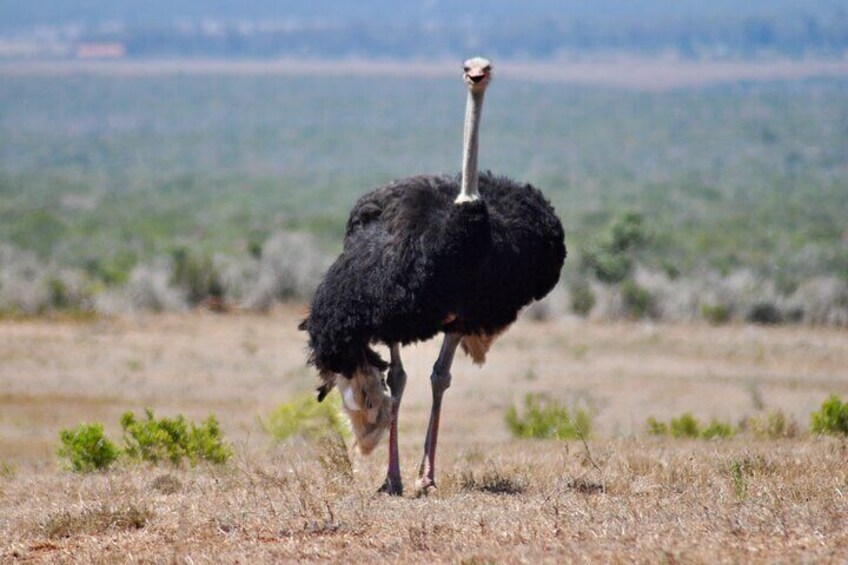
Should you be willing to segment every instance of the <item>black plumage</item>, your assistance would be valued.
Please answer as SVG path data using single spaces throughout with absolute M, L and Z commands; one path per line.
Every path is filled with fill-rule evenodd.
M 314 296 L 308 318 L 300 326 L 309 333 L 310 362 L 322 373 L 339 373 L 348 377 L 368 364 L 385 370 L 386 364 L 369 345 L 375 342 L 406 344 L 430 338 L 440 332 L 457 332 L 465 335 L 496 336 L 515 320 L 521 308 L 546 295 L 557 283 L 566 253 L 563 228 L 550 203 L 537 188 L 486 172 L 479 177 L 479 200 L 458 204 L 454 202 L 461 188 L 458 176 L 419 176 L 392 182 L 361 197 L 352 210 L 347 225 L 343 252 L 330 268 Z

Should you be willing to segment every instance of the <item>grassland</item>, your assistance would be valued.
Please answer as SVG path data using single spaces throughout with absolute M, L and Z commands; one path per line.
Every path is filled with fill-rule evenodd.
M 384 560 L 418 562 L 620 561 L 729 562 L 841 562 L 848 558 L 846 440 L 800 434 L 790 438 L 764 439 L 745 432 L 727 440 L 679 440 L 649 436 L 644 422 L 651 415 L 662 421 L 689 411 L 704 422 L 712 417 L 731 422 L 779 409 L 804 431 L 810 414 L 830 392 L 848 397 L 848 334 L 839 330 L 740 326 L 609 324 L 521 321 L 496 344 L 482 370 L 459 358 L 445 402 L 436 493 L 414 500 L 412 489 L 429 409 L 428 371 L 437 353 L 437 342 L 406 348 L 405 359 L 410 376 L 401 417 L 401 459 L 408 496 L 398 499 L 373 494 L 385 474 L 383 454 L 352 458 L 352 476 L 344 464 L 321 464 L 331 446 L 294 439 L 273 446 L 259 422 L 280 402 L 314 386 L 315 379 L 304 366 L 303 336 L 294 329 L 302 310 L 281 307 L 268 316 L 193 314 L 74 320 L 0 322 L 0 560 L 31 562 Z M 60 471 L 54 456 L 59 430 L 84 421 L 101 421 L 115 438 L 121 412 L 147 406 L 164 415 L 182 413 L 197 421 L 214 411 L 237 453 L 228 465 L 185 468 L 123 464 L 102 474 L 80 475 Z M 507 406 L 520 404 L 526 393 L 540 393 L 591 412 L 594 433 L 586 442 L 513 440 L 503 419 Z
M 137 264 L 182 246 L 239 255 L 277 229 L 305 229 L 319 234 L 336 246 L 348 209 L 359 194 L 384 181 L 420 172 L 456 171 L 459 161 L 463 104 L 461 82 L 435 75 L 356 74 L 354 64 L 349 74 L 264 74 L 258 71 L 161 74 L 6 74 L 0 87 L 0 239 L 62 265 L 83 269 L 108 283 Z M 815 275 L 848 276 L 844 218 L 848 196 L 848 108 L 845 78 L 768 81 L 769 74 L 727 84 L 649 91 L 569 84 L 567 69 L 549 75 L 530 66 L 511 75 L 507 64 L 488 97 L 480 166 L 533 182 L 546 191 L 564 219 L 576 255 L 623 209 L 643 212 L 654 236 L 645 261 L 686 273 L 703 266 L 727 272 L 737 268 L 753 268 L 790 288 Z

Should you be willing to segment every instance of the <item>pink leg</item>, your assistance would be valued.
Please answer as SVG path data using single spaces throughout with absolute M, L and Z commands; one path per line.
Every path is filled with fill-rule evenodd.
M 450 371 L 456 349 L 461 340 L 461 334 L 446 334 L 442 346 L 439 356 L 435 364 L 431 378 L 431 383 L 433 395 L 433 400 L 429 425 L 425 442 L 424 455 L 419 470 L 418 488 L 420 492 L 425 494 L 429 490 L 435 487 L 434 477 L 435 473 L 435 457 L 440 419 L 440 413 L 443 394 L 451 384 L 451 376 Z
M 401 361 L 398 344 L 394 344 L 390 347 L 391 353 L 391 361 L 387 381 L 392 394 L 393 403 L 392 408 L 392 422 L 390 427 L 388 467 L 386 479 L 378 492 L 399 496 L 403 494 L 403 489 L 399 466 L 398 441 L 397 424 L 400 404 L 403 394 L 407 377 Z

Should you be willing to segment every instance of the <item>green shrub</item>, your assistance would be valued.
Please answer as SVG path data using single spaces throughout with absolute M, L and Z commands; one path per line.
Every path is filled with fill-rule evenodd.
M 57 451 L 57 455 L 62 459 L 66 460 L 65 465 L 74 472 L 88 472 L 107 468 L 118 458 L 120 451 L 104 434 L 103 425 L 99 423 L 83 423 L 71 430 L 60 430 L 60 439 L 62 444 Z
M 181 414 L 174 418 L 165 418 L 155 419 L 152 410 L 145 409 L 145 420 L 137 420 L 133 412 L 125 412 L 120 419 L 124 434 L 125 452 L 130 458 L 157 463 L 166 459 L 177 466 L 186 457 L 192 466 L 201 460 L 217 463 L 225 463 L 232 454 L 231 448 L 223 442 L 219 426 L 215 417 L 211 415 L 199 425 L 188 421 Z
M 634 280 L 627 280 L 622 284 L 621 289 L 623 300 L 629 316 L 638 319 L 642 319 L 649 315 L 652 307 L 652 297 L 649 291 L 641 287 Z
M 172 251 L 173 268 L 171 283 L 185 290 L 189 303 L 195 305 L 207 298 L 223 298 L 224 290 L 220 275 L 208 256 L 197 256 L 191 253 L 188 249 L 183 247 Z
M 649 435 L 654 435 L 661 436 L 668 435 L 669 431 L 668 426 L 665 422 L 658 421 L 653 417 L 649 417 L 646 423 Z
M 590 272 L 600 281 L 605 283 L 612 284 L 620 282 L 628 276 L 632 267 L 632 261 L 628 256 L 618 253 L 614 253 L 602 247 L 584 250 L 581 261 L 581 270 Z
M 526 394 L 524 401 L 524 414 L 520 417 L 515 406 L 510 406 L 505 413 L 505 420 L 514 437 L 546 439 L 550 438 L 561 439 L 569 439 L 584 438 L 590 434 L 590 417 L 587 412 L 580 409 L 575 409 L 573 418 L 568 409 L 560 406 L 556 401 L 539 398 L 531 394 Z
M 724 439 L 732 437 L 735 433 L 735 431 L 731 425 L 714 419 L 711 421 L 709 425 L 700 432 L 700 437 L 704 439 L 710 439 L 719 438 Z
M 687 412 L 676 418 L 672 418 L 670 422 L 669 429 L 673 438 L 695 438 L 699 437 L 700 431 L 700 425 L 691 413 Z
M 629 275 L 632 269 L 632 256 L 634 252 L 645 245 L 649 239 L 642 215 L 635 212 L 627 212 L 619 216 L 611 222 L 608 232 L 601 237 L 600 241 L 583 251 L 580 267 L 582 271 L 591 273 L 600 281 L 612 284 L 621 282 Z
M 700 309 L 702 317 L 712 324 L 716 325 L 720 325 L 728 322 L 730 318 L 730 311 L 726 306 L 720 305 L 716 305 L 702 304 Z
M 577 281 L 571 285 L 570 290 L 571 309 L 575 313 L 582 317 L 587 317 L 591 312 L 596 302 L 596 298 L 588 283 L 584 281 Z
M 344 437 L 349 437 L 349 430 L 340 412 L 341 408 L 340 397 L 336 394 L 332 394 L 325 398 L 323 402 L 319 403 L 312 393 L 302 393 L 275 408 L 266 420 L 261 421 L 262 427 L 272 438 L 277 443 L 295 435 L 313 439 L 317 439 L 330 434 L 340 434 Z
M 823 403 L 820 410 L 811 414 L 811 429 L 813 433 L 819 434 L 848 435 L 848 403 L 844 403 L 835 395 L 830 395 Z
M 730 424 L 713 419 L 705 428 L 692 414 L 688 412 L 671 419 L 669 423 L 662 422 L 653 417 L 649 417 L 646 422 L 648 434 L 661 436 L 670 435 L 675 438 L 681 439 L 703 439 L 726 438 L 732 437 L 737 431 Z

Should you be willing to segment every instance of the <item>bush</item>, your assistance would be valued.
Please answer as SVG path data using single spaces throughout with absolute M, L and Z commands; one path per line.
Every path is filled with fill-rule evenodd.
M 732 437 L 735 433 L 735 431 L 731 425 L 727 423 L 714 420 L 711 421 L 709 425 L 700 432 L 700 437 L 704 439 L 712 439 L 717 438 L 726 439 Z
M 212 414 L 199 425 L 187 421 L 184 416 L 179 415 L 175 418 L 167 418 L 155 419 L 152 410 L 145 409 L 146 419 L 138 421 L 133 412 L 125 412 L 121 418 L 121 425 L 124 432 L 125 452 L 130 458 L 157 463 L 167 459 L 177 466 L 185 457 L 193 465 L 202 460 L 217 463 L 225 463 L 232 454 L 231 448 L 223 442 L 217 421 Z
M 848 435 L 848 403 L 843 403 L 836 395 L 832 395 L 823 402 L 820 410 L 811 414 L 811 428 L 812 432 L 817 434 Z
M 69 469 L 75 472 L 89 472 L 108 468 L 118 457 L 120 453 L 119 449 L 105 436 L 102 423 L 84 423 L 71 430 L 61 430 L 60 435 L 61 445 L 56 452 L 60 459 L 67 459 L 66 464 Z
M 632 262 L 630 258 L 620 253 L 614 253 L 602 247 L 597 248 L 588 249 L 583 252 L 581 263 L 581 269 L 589 272 L 594 275 L 597 280 L 605 283 L 612 284 L 620 282 L 628 276 L 632 268 Z
M 260 422 L 262 427 L 272 438 L 276 443 L 293 436 L 300 436 L 312 439 L 316 439 L 329 435 L 340 434 L 344 437 L 349 437 L 349 430 L 341 414 L 341 404 L 339 396 L 335 394 L 329 395 L 320 404 L 311 393 L 301 393 L 288 402 L 282 404 L 273 410 L 266 420 Z
M 700 431 L 700 425 L 691 413 L 686 413 L 676 418 L 672 418 L 670 422 L 669 429 L 673 438 L 695 438 L 699 437 Z
M 692 414 L 688 412 L 671 419 L 669 423 L 662 422 L 653 417 L 649 417 L 646 422 L 648 434 L 660 436 L 670 435 L 675 438 L 703 439 L 726 438 L 732 437 L 736 432 L 730 424 L 713 419 L 705 428 Z
M 567 408 L 559 406 L 556 401 L 543 399 L 528 393 L 524 400 L 524 415 L 520 417 L 517 410 L 514 406 L 510 406 L 505 413 L 505 418 L 507 425 L 514 437 L 545 439 L 574 439 L 587 437 L 590 432 L 590 416 L 584 410 L 575 409 L 573 418 Z
M 702 317 L 712 324 L 719 325 L 727 323 L 730 319 L 730 311 L 726 306 L 720 305 L 701 304 L 701 313 Z
M 622 284 L 621 289 L 624 304 L 629 316 L 636 319 L 642 319 L 649 315 L 652 307 L 652 298 L 650 292 L 640 286 L 632 280 L 627 280 Z
M 584 281 L 578 281 L 571 285 L 570 289 L 571 307 L 572 311 L 582 317 L 588 317 L 596 302 L 596 298 L 589 284 Z
M 196 305 L 208 298 L 222 299 L 224 292 L 219 273 L 208 256 L 197 256 L 193 254 L 186 248 L 179 248 L 172 252 L 173 270 L 170 283 L 184 290 L 188 301 L 192 305 Z
M 649 417 L 646 423 L 649 435 L 654 435 L 661 436 L 668 435 L 669 431 L 668 426 L 665 422 L 658 421 L 653 417 Z
M 642 215 L 635 212 L 628 212 L 621 215 L 610 224 L 608 233 L 603 236 L 600 242 L 582 252 L 581 270 L 590 272 L 601 282 L 612 284 L 622 282 L 632 271 L 632 254 L 649 240 Z
M 770 303 L 762 302 L 756 304 L 751 308 L 746 317 L 746 321 L 757 324 L 770 325 L 779 324 L 783 322 L 783 318 L 777 307 Z

